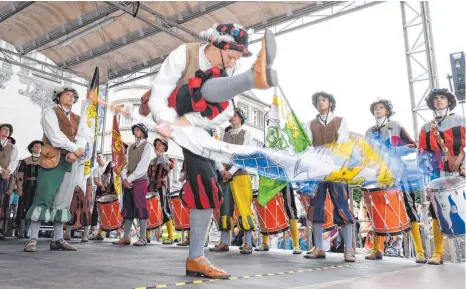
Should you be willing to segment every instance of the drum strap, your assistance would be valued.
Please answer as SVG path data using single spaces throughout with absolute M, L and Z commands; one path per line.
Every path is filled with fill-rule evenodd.
M 440 147 L 442 151 L 442 153 L 448 162 L 448 164 L 450 167 L 452 172 L 454 172 L 458 170 L 465 155 L 464 154 L 464 150 L 461 150 L 460 153 L 456 159 L 456 161 L 453 157 L 449 152 L 448 148 L 445 144 L 445 142 L 440 135 L 440 134 L 435 123 L 431 123 L 431 130 L 436 139 L 436 140 Z

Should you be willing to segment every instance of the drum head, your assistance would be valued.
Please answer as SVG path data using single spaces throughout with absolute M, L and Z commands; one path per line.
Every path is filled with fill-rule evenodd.
M 376 184 L 367 184 L 369 185 L 362 186 L 361 189 L 363 191 L 371 192 L 375 191 L 379 191 L 383 190 L 383 188 Z
M 116 201 L 114 200 L 118 200 L 118 196 L 113 194 L 109 194 L 97 198 L 97 202 L 100 203 L 110 203 Z
M 148 200 L 157 196 L 158 196 L 158 192 L 148 192 L 146 196 L 147 201 Z
M 457 176 L 451 176 L 449 177 L 445 177 L 433 180 L 427 184 L 427 190 L 431 191 L 435 191 L 437 192 L 455 189 L 464 186 L 466 182 L 465 178 Z
M 176 198 L 180 196 L 180 191 L 172 191 L 174 192 L 170 192 L 169 195 L 170 198 Z

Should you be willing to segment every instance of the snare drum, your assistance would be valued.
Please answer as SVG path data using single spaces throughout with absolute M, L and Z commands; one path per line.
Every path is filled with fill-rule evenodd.
M 332 231 L 335 227 L 335 225 L 333 221 L 334 211 L 334 206 L 330 198 L 330 196 L 328 192 L 327 193 L 324 205 L 324 223 L 322 224 L 324 232 Z M 311 198 L 309 194 L 298 192 L 299 199 L 302 205 L 306 212 L 308 219 L 308 220 L 312 220 L 314 216 L 310 215 L 309 209 L 311 202 Z
M 376 235 L 397 235 L 410 230 L 410 221 L 407 214 L 402 193 L 402 191 L 398 188 L 391 188 L 383 189 L 374 185 L 369 185 L 361 187 L 369 216 Z
M 97 198 L 97 208 L 99 213 L 100 225 L 101 230 L 108 231 L 112 231 L 117 229 L 121 227 L 123 223 L 123 219 L 120 210 L 120 203 L 117 195 L 113 194 L 108 194 Z
M 450 176 L 437 179 L 432 181 L 427 184 L 426 189 L 428 195 L 430 199 L 439 222 L 441 230 L 444 234 L 450 237 L 465 235 L 466 207 L 466 182 L 465 178 L 457 176 Z
M 160 204 L 159 197 L 158 193 L 154 192 L 149 192 L 146 196 L 147 208 L 148 206 L 149 213 L 149 217 L 147 221 L 147 228 L 148 230 L 152 230 L 157 228 L 161 226 L 163 223 L 162 209 Z
M 180 197 L 180 192 L 176 192 L 170 193 L 169 197 L 171 201 L 170 204 L 174 226 L 176 230 L 181 231 L 189 230 L 190 228 L 190 223 L 189 219 L 190 215 L 190 209 L 184 206 L 184 205 Z
M 254 205 L 257 215 L 260 227 L 260 231 L 264 234 L 271 235 L 281 232 L 285 231 L 289 228 L 288 223 L 288 218 L 284 208 L 284 202 L 280 192 L 263 207 L 258 203 L 257 199 L 258 193 L 254 191 L 253 197 L 253 201 Z

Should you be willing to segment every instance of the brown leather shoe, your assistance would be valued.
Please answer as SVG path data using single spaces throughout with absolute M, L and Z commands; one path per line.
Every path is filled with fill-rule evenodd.
M 209 248 L 209 251 L 214 252 L 228 252 L 229 250 L 229 246 L 226 244 L 220 243 L 215 246 L 216 247 Z
M 309 259 L 324 259 L 326 258 L 326 254 L 324 250 L 314 247 L 310 252 L 306 253 L 303 257 Z
M 200 256 L 199 258 L 193 259 L 188 258 L 186 262 L 186 275 L 194 277 L 201 277 L 203 276 L 207 278 L 218 279 L 228 279 L 231 275 L 225 271 L 221 269 L 214 267 L 204 256 Z
M 369 254 L 365 256 L 365 259 L 368 260 L 379 260 L 383 259 L 383 253 L 377 250 L 373 249 L 369 252 Z
M 344 254 L 344 258 L 345 262 L 354 262 L 356 261 L 355 252 L 352 248 L 350 249 L 345 249 Z
M 180 242 L 175 245 L 179 246 L 183 246 L 181 247 L 189 246 L 190 244 L 190 240 L 191 239 L 187 238 L 182 242 Z
M 268 245 L 269 244 L 263 244 L 263 242 L 260 246 L 255 248 L 254 251 L 269 251 L 270 249 Z
M 427 263 L 427 260 L 424 253 L 417 253 L 416 256 L 415 262 L 418 263 L 423 263 L 423 264 Z
M 63 235 L 63 239 L 67 241 L 70 240 L 71 240 L 71 234 L 64 233 L 66 234 Z
M 134 243 L 133 242 L 133 246 L 145 246 L 147 245 L 147 241 L 145 240 L 140 239 Z
M 427 263 L 431 265 L 439 265 L 443 264 L 443 256 L 441 254 L 435 253 L 434 253 L 431 258 L 428 259 Z
M 35 252 L 36 250 L 36 248 L 38 240 L 36 239 L 32 239 L 25 245 L 24 250 L 26 252 Z
M 174 244 L 174 240 L 172 239 L 167 239 L 163 240 L 162 244 L 165 245 L 170 245 Z
M 270 29 L 265 29 L 265 34 L 262 40 L 262 47 L 258 57 L 255 63 L 252 68 L 254 72 L 254 88 L 261 89 L 267 89 L 274 86 L 278 86 L 278 79 L 276 71 L 271 68 L 276 56 L 276 43 L 274 35 Z
M 77 248 L 69 244 L 63 239 L 56 241 L 52 241 L 50 244 L 50 250 L 54 250 L 59 251 L 59 250 L 68 251 L 77 251 Z
M 253 250 L 251 245 L 246 244 L 246 246 L 245 244 L 241 250 L 240 249 L 240 254 L 252 254 Z
M 117 245 L 130 245 L 131 243 L 131 242 L 130 238 L 122 238 L 116 241 L 112 242 L 112 244 Z

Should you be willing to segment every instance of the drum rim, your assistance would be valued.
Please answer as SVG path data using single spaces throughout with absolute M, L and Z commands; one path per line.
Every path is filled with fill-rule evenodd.
M 466 186 L 466 179 L 462 178 L 464 177 L 456 176 L 449 176 L 447 177 L 443 177 L 432 180 L 426 185 L 426 191 L 431 192 L 442 192 L 446 191 L 455 190 L 461 187 Z M 460 184 L 456 185 L 457 186 L 452 186 L 448 188 L 429 188 L 429 186 L 432 182 L 443 179 L 454 179 L 459 179 L 461 180 Z
M 380 236 L 395 236 L 400 235 L 404 233 L 409 232 L 411 229 L 411 225 L 410 225 L 405 229 L 403 229 L 399 231 L 395 232 L 375 232 L 374 230 L 375 235 Z
M 385 188 L 381 186 L 376 187 L 372 188 L 368 188 L 364 186 L 362 186 L 361 189 L 361 191 L 366 192 L 376 192 L 380 191 L 395 190 L 399 190 L 400 188 L 396 186 L 389 187 L 385 187 Z
M 96 197 L 96 202 L 102 204 L 108 204 L 112 203 L 116 201 L 118 201 L 118 196 L 115 194 L 107 194 L 100 196 L 97 198 Z M 114 196 L 114 199 L 110 201 L 100 201 L 98 200 L 104 197 L 108 197 L 110 196 Z
M 149 200 L 155 197 L 159 197 L 159 193 L 155 191 L 153 192 L 148 192 L 146 195 L 146 200 Z

